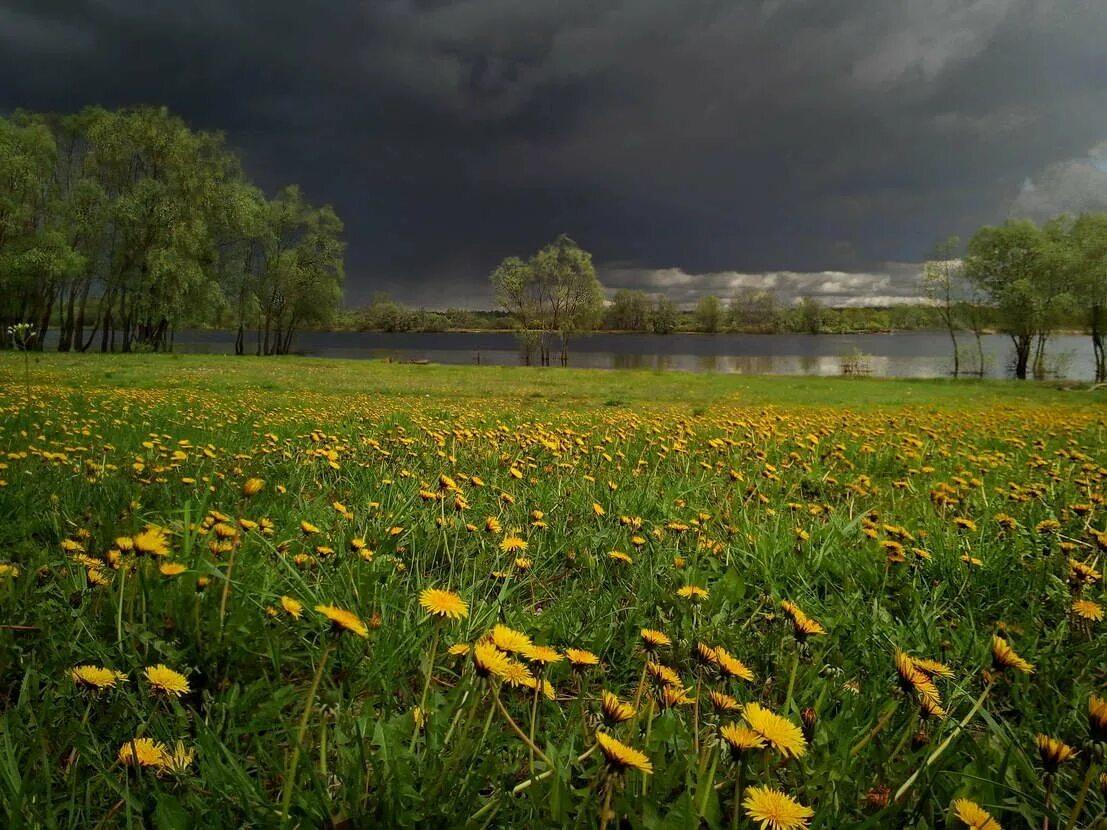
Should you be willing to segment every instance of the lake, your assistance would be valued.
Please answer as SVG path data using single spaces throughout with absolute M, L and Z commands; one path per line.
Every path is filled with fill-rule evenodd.
M 919 378 L 946 377 L 951 371 L 951 347 L 948 336 L 940 332 L 907 332 L 882 334 L 818 335 L 673 334 L 661 336 L 648 334 L 598 334 L 574 339 L 570 345 L 569 366 L 587 368 L 618 369 L 626 368 L 757 374 L 838 375 L 842 370 L 842 358 L 857 349 L 865 355 L 865 364 L 870 375 Z M 521 365 L 521 353 L 511 332 L 470 333 L 464 332 L 432 333 L 305 332 L 297 335 L 293 350 L 302 355 L 326 357 L 463 364 Z M 1088 336 L 1058 335 L 1049 342 L 1051 377 L 1091 381 L 1094 374 L 1091 340 Z M 233 354 L 234 333 L 226 331 L 186 330 L 177 332 L 174 349 L 183 352 Z M 1008 336 L 988 335 L 983 338 L 989 378 L 1011 377 L 1012 348 Z M 966 348 L 973 344 L 971 336 L 960 341 Z M 256 341 L 247 336 L 248 346 Z

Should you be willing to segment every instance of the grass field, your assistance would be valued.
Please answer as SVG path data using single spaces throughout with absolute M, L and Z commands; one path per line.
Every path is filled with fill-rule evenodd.
M 3 827 L 642 827 L 647 828 L 1106 827 L 1107 646 L 1102 569 L 1107 543 L 1107 396 L 1030 384 L 750 377 L 179 356 L 42 356 L 0 355 L 0 811 Z

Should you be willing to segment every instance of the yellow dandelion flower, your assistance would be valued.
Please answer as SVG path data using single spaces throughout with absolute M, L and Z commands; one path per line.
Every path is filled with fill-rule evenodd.
M 672 642 L 670 638 L 662 632 L 657 630 L 646 628 L 642 628 L 640 634 L 644 648 L 648 651 L 652 651 L 664 646 L 670 646 Z
M 601 712 L 604 722 L 612 726 L 632 719 L 636 713 L 635 708 L 630 704 L 622 701 L 610 691 L 604 690 L 601 695 Z
M 186 747 L 181 741 L 177 741 L 172 750 L 165 748 L 163 754 L 162 769 L 173 774 L 182 774 L 188 771 L 194 759 L 194 751 Z
M 682 686 L 682 681 L 678 673 L 668 666 L 651 660 L 647 662 L 646 667 L 649 674 L 658 682 L 666 686 Z
M 1098 742 L 1107 741 L 1107 699 L 1092 695 L 1088 700 L 1089 729 L 1093 740 Z
M 362 620 L 355 613 L 334 606 L 322 604 L 315 606 L 315 610 L 329 619 L 335 631 L 348 631 L 362 638 L 368 638 L 368 629 Z
M 117 754 L 117 760 L 124 765 L 150 767 L 161 769 L 166 765 L 167 757 L 167 751 L 164 745 L 152 739 L 143 737 L 134 739 L 121 745 Z
M 720 736 L 732 753 L 736 756 L 754 749 L 763 749 L 766 745 L 765 739 L 758 733 L 749 727 L 732 723 L 724 725 L 720 728 Z
M 677 594 L 680 598 L 689 599 L 695 601 L 707 599 L 709 596 L 709 591 L 699 586 L 693 585 L 686 585 L 677 590 Z
M 1079 599 L 1072 602 L 1072 610 L 1074 614 L 1084 619 L 1095 622 L 1101 622 L 1104 618 L 1104 610 L 1102 606 L 1092 600 L 1084 599 Z
M 500 543 L 499 547 L 504 552 L 511 552 L 528 550 L 528 543 L 520 537 L 513 535 L 507 535 Z
M 447 590 L 428 588 L 421 592 L 419 601 L 421 606 L 429 615 L 458 620 L 468 617 L 469 610 L 467 604 L 455 593 Z
M 70 669 L 70 675 L 77 685 L 97 690 L 114 688 L 118 682 L 123 682 L 127 680 L 127 675 L 107 668 L 91 665 L 80 665 Z
M 473 648 L 471 652 L 474 668 L 479 676 L 487 678 L 491 676 L 502 676 L 513 662 L 491 642 L 479 642 Z
M 262 491 L 265 486 L 265 481 L 260 478 L 249 478 L 242 484 L 242 492 L 245 497 L 253 497 Z
M 523 653 L 533 645 L 530 636 L 501 624 L 497 624 L 492 630 L 491 637 L 493 644 L 499 649 L 508 653 Z
M 167 535 L 161 527 L 150 526 L 133 537 L 133 548 L 137 553 L 150 556 L 163 557 L 169 555 L 169 544 Z
M 532 645 L 522 650 L 522 656 L 529 661 L 547 665 L 562 661 L 565 657 L 555 649 L 545 645 Z
M 162 575 L 171 577 L 179 575 L 187 571 L 187 566 L 179 562 L 167 562 L 159 565 L 159 571 Z
M 577 669 L 581 669 L 598 665 L 599 661 L 598 656 L 588 650 L 573 648 L 567 648 L 565 651 L 565 656 L 573 667 Z
M 714 690 L 709 692 L 708 697 L 714 707 L 720 711 L 734 711 L 738 710 L 742 707 L 735 698 L 728 694 Z
M 1034 665 L 1019 656 L 1007 642 L 1007 641 L 993 634 L 992 644 L 993 663 L 998 670 L 1012 668 L 1020 672 L 1029 674 L 1034 672 Z
M 144 673 L 147 681 L 154 691 L 170 696 L 178 697 L 191 691 L 189 683 L 184 675 L 161 664 L 145 668 Z
M 803 805 L 783 792 L 769 787 L 755 786 L 746 789 L 743 803 L 746 813 L 753 821 L 758 822 L 761 830 L 796 830 L 807 827 L 809 819 L 815 814 L 812 809 Z
M 596 732 L 596 739 L 609 767 L 615 772 L 623 772 L 629 769 L 635 769 L 645 774 L 651 774 L 653 770 L 652 764 L 645 754 L 619 741 L 613 737 L 603 732 Z
M 1038 749 L 1040 759 L 1047 772 L 1055 773 L 1061 764 L 1073 758 L 1077 753 L 1075 749 L 1059 739 L 1039 733 L 1035 737 L 1035 743 Z
M 502 670 L 494 673 L 503 680 L 506 685 L 514 687 L 530 686 L 533 682 L 534 678 L 528 667 L 524 664 L 514 660 L 508 660 Z
M 785 756 L 799 757 L 805 754 L 807 745 L 801 729 L 789 720 L 775 713 L 756 702 L 750 702 L 743 707 L 743 717 L 752 729 L 762 736 L 771 746 Z
M 302 603 L 292 597 L 286 596 L 280 596 L 280 602 L 282 607 L 286 613 L 296 619 L 300 619 L 302 615 Z
M 754 682 L 754 674 L 742 661 L 734 657 L 721 646 L 715 649 L 716 662 L 719 667 L 726 675 L 750 682 Z
M 1002 830 L 1000 823 L 985 810 L 977 804 L 969 799 L 960 798 L 954 800 L 952 805 L 954 813 L 959 820 L 973 830 Z

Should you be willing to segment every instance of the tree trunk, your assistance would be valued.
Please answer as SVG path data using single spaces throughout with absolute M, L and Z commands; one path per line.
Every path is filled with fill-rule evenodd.
M 1090 309 L 1091 336 L 1092 338 L 1095 369 L 1095 379 L 1097 383 L 1107 381 L 1107 353 L 1105 353 L 1104 334 L 1104 306 L 1095 302 Z
M 244 326 L 240 321 L 238 328 L 235 343 L 235 356 L 241 356 L 244 354 Z
M 1027 377 L 1027 370 L 1029 362 L 1032 339 L 1030 335 L 1011 335 L 1016 351 L 1015 377 L 1024 381 Z
M 1034 378 L 1039 380 L 1045 378 L 1045 351 L 1047 342 L 1049 337 L 1048 333 L 1039 333 L 1036 337 L 1032 369 Z
M 951 321 L 949 322 L 948 329 L 952 344 L 953 350 L 953 376 L 956 380 L 959 376 L 960 368 L 958 345 L 955 333 L 955 329 Z

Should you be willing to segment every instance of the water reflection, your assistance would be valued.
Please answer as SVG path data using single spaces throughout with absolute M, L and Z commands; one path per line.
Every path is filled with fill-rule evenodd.
M 600 334 L 576 339 L 570 346 L 569 366 L 585 368 L 668 370 L 754 374 L 840 375 L 847 356 L 860 353 L 868 375 L 922 378 L 949 376 L 951 362 L 948 336 L 928 331 L 893 334 L 853 335 L 719 335 L 674 334 L 669 336 Z M 391 334 L 347 332 L 306 332 L 297 338 L 297 352 L 312 356 L 458 364 L 519 365 L 523 362 L 515 338 L 510 332 L 482 333 Z M 1090 337 L 1063 335 L 1050 340 L 1050 360 L 1054 376 L 1088 380 L 1094 375 Z M 185 331 L 176 334 L 177 351 L 228 354 L 233 350 L 233 332 Z M 986 377 L 1010 377 L 1010 340 L 1003 335 L 984 336 Z

